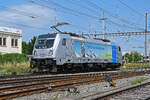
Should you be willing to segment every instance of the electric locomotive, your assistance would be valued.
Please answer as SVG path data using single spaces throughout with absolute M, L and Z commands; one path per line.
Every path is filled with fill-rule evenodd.
M 57 32 L 59 33 L 47 34 L 39 35 L 36 40 L 33 51 L 33 56 L 31 59 L 30 63 L 30 67 L 34 69 L 38 72 L 54 72 L 63 71 L 76 70 L 89 71 L 93 69 L 103 69 L 110 68 L 114 69 L 118 67 L 122 64 L 122 56 L 121 49 L 119 46 L 112 42 L 108 40 L 93 38 L 86 37 L 70 33 L 61 33 Z

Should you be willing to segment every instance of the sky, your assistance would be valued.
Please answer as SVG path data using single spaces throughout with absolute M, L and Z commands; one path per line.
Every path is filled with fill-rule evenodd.
M 67 25 L 59 27 L 60 30 L 69 32 L 73 32 L 79 34 L 85 33 L 87 34 L 96 32 L 97 33 L 102 33 L 102 14 L 104 11 L 105 25 L 105 33 L 128 32 L 140 32 L 144 31 L 145 25 L 145 14 L 146 12 L 150 12 L 150 0 L 0 0 L 0 26 L 3 27 L 8 27 L 20 29 L 22 30 L 22 40 L 28 42 L 33 36 L 37 36 L 40 34 L 52 33 L 56 31 L 52 29 L 49 27 L 59 22 L 66 22 L 70 24 L 68 25 Z M 107 37 L 107 38 L 121 46 L 123 52 L 131 51 L 133 50 L 138 51 L 142 53 L 144 53 L 144 48 L 138 48 L 140 47 L 144 47 L 144 36 L 126 36 L 124 37 Z M 150 23 L 150 14 L 148 14 L 148 29 L 149 31 Z

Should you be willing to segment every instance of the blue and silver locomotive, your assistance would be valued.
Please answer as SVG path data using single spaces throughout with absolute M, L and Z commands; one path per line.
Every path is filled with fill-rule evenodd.
M 102 69 L 110 68 L 114 69 L 118 67 L 122 64 L 122 55 L 120 47 L 112 42 L 111 42 L 107 40 L 92 38 L 85 37 L 73 34 L 61 33 L 52 33 L 54 34 L 49 34 L 39 35 L 37 38 L 33 51 L 33 56 L 30 63 L 31 68 L 33 68 L 37 70 L 39 72 L 44 72 L 46 71 L 51 72 L 75 70 L 89 71 L 95 69 L 99 70 Z

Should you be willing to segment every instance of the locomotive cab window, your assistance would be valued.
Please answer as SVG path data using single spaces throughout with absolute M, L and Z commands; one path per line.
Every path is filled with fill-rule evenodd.
M 38 49 L 42 49 L 49 48 L 53 47 L 54 41 L 54 39 L 49 39 L 45 38 L 43 39 L 39 38 L 36 42 L 35 44 L 35 48 Z
M 62 41 L 62 45 L 65 46 L 66 46 L 66 39 L 63 39 Z

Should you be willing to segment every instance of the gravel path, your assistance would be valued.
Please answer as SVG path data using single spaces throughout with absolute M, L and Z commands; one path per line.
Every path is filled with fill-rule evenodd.
M 89 100 L 91 99 L 91 95 L 94 95 L 92 94 L 99 96 L 97 95 L 104 93 L 102 92 L 110 91 L 114 89 L 122 87 L 131 85 L 131 81 L 136 80 L 138 78 L 143 77 L 150 78 L 150 75 L 146 74 L 148 75 L 141 76 L 137 76 L 135 77 L 122 79 L 116 80 L 116 87 L 106 87 L 106 82 L 102 82 L 88 85 L 83 85 L 76 87 L 77 89 L 78 90 L 74 92 L 70 92 L 66 90 L 62 90 L 54 92 L 43 93 L 31 95 L 29 96 L 20 97 L 12 99 L 15 100 Z M 112 100 L 116 100 L 117 98 L 116 99 L 112 99 Z M 122 100 L 126 100 L 128 99 L 124 99 Z M 119 98 L 118 100 L 120 100 Z

